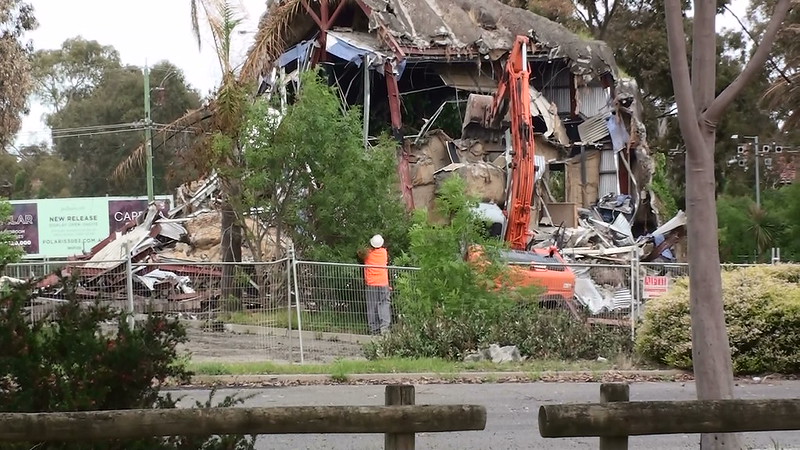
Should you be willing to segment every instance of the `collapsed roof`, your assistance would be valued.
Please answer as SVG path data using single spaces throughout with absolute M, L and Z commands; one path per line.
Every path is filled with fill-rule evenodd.
M 537 53 L 531 56 L 546 59 L 566 59 L 573 74 L 592 78 L 607 74 L 617 77 L 617 67 L 611 50 L 605 42 L 583 38 L 557 23 L 530 11 L 506 5 L 496 0 L 329 0 L 329 4 L 336 5 L 325 28 L 330 29 L 337 27 L 341 10 L 352 7 L 368 18 L 367 29 L 356 30 L 355 19 L 348 20 L 347 26 L 356 31 L 377 32 L 382 48 L 409 58 L 422 57 L 428 59 L 479 58 L 495 60 L 500 58 L 511 48 L 516 35 L 529 36 L 539 47 Z M 319 16 L 315 13 L 308 14 L 309 5 L 303 0 L 286 0 L 273 3 L 263 17 L 242 74 L 261 74 L 285 50 L 308 39 L 318 27 Z
M 420 49 L 443 47 L 460 51 L 475 49 L 481 54 L 497 59 L 510 49 L 517 34 L 530 37 L 548 52 L 550 59 L 566 57 L 570 60 L 573 72 L 581 75 L 592 73 L 598 75 L 609 72 L 616 73 L 616 67 L 612 52 L 605 42 L 585 39 L 571 32 L 563 26 L 530 11 L 506 5 L 496 0 L 363 0 L 371 8 L 370 24 L 373 29 L 385 25 L 393 36 L 401 42 Z

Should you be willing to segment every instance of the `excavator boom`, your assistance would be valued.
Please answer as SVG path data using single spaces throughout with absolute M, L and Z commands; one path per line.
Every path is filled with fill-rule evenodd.
M 535 180 L 535 149 L 534 132 L 530 108 L 531 102 L 530 73 L 527 60 L 528 38 L 524 36 L 517 36 L 494 96 L 474 94 L 469 95 L 467 111 L 475 111 L 466 117 L 462 137 L 471 137 L 472 133 L 484 134 L 487 128 L 491 130 L 501 130 L 506 115 L 510 116 L 510 140 L 511 164 L 507 171 L 510 182 L 505 202 L 506 230 L 504 237 L 511 247 L 505 256 L 510 262 L 529 263 L 529 267 L 514 265 L 511 269 L 511 281 L 514 286 L 540 286 L 545 288 L 545 293 L 540 301 L 542 305 L 563 304 L 578 317 L 573 301 L 574 294 L 575 276 L 555 247 L 548 249 L 528 249 Z
M 528 241 L 535 176 L 535 152 L 534 133 L 530 108 L 530 73 L 528 68 L 527 55 L 528 37 L 518 35 L 508 58 L 505 71 L 494 96 L 489 116 L 491 124 L 496 127 L 510 109 L 512 164 L 509 174 L 511 178 L 510 191 L 507 196 L 506 208 L 508 225 L 506 229 L 505 240 L 509 242 L 512 249 L 525 250 Z

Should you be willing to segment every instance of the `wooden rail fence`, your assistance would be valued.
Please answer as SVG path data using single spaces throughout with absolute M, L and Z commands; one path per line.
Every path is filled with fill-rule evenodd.
M 539 408 L 538 420 L 540 435 L 545 438 L 600 437 L 600 450 L 628 450 L 628 436 L 675 434 L 755 432 L 800 430 L 800 399 L 767 399 L 747 400 L 739 399 L 712 401 L 651 401 L 629 402 L 629 384 L 607 383 L 601 385 L 601 403 L 544 405 Z
M 385 450 L 413 450 L 415 446 L 415 433 L 484 430 L 486 423 L 486 408 L 478 405 L 415 405 L 415 387 L 411 385 L 388 385 L 385 390 L 385 406 L 250 407 L 171 409 L 156 409 L 44 413 L 0 413 L 0 442 L 93 441 L 140 438 L 144 436 L 176 436 L 240 434 L 314 434 L 345 433 L 385 433 Z

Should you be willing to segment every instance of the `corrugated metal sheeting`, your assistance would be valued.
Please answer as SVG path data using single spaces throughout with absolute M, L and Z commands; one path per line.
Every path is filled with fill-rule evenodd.
M 598 116 L 591 117 L 587 119 L 582 123 L 578 125 L 578 131 L 581 141 L 587 144 L 594 144 L 609 136 L 609 132 L 606 119 L 608 115 L 596 115 Z
M 539 91 L 549 100 L 557 105 L 559 113 L 571 112 L 571 100 L 570 87 L 572 79 L 572 74 L 564 61 L 548 61 L 547 63 L 533 64 L 533 78 L 532 83 L 534 88 Z
M 604 149 L 600 151 L 600 171 L 599 190 L 598 194 L 600 198 L 610 193 L 617 194 L 620 192 L 618 171 L 618 165 L 617 152 L 612 149 Z
M 577 91 L 578 97 L 577 113 L 580 113 L 587 117 L 591 117 L 597 115 L 602 112 L 606 112 L 609 110 L 610 92 L 608 88 L 604 88 L 598 81 L 594 81 L 585 86 L 579 87 Z

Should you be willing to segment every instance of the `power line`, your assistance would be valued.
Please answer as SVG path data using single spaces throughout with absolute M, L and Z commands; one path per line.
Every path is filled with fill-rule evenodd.
M 138 132 L 142 130 L 136 129 L 122 129 L 120 130 L 94 131 L 86 132 L 78 132 L 72 133 L 56 134 L 52 135 L 52 139 L 59 139 L 81 137 L 86 137 L 103 135 L 123 133 L 132 132 Z
M 141 124 L 137 124 L 137 128 L 123 129 L 116 129 L 92 131 L 80 131 L 80 130 L 67 133 L 53 133 L 52 138 L 55 139 L 59 139 L 81 137 L 89 137 L 93 136 L 115 134 L 120 133 L 139 132 L 143 130 L 144 126 Z M 196 134 L 199 132 L 205 132 L 201 129 L 192 127 L 187 129 L 178 130 L 176 126 L 172 126 L 161 124 L 154 124 L 153 128 L 159 131 L 169 130 L 175 133 Z
M 50 134 L 55 137 L 59 135 L 69 134 L 73 133 L 94 132 L 117 131 L 127 131 L 130 129 L 134 130 L 141 127 L 142 123 L 132 122 L 132 123 L 101 125 L 52 129 Z

